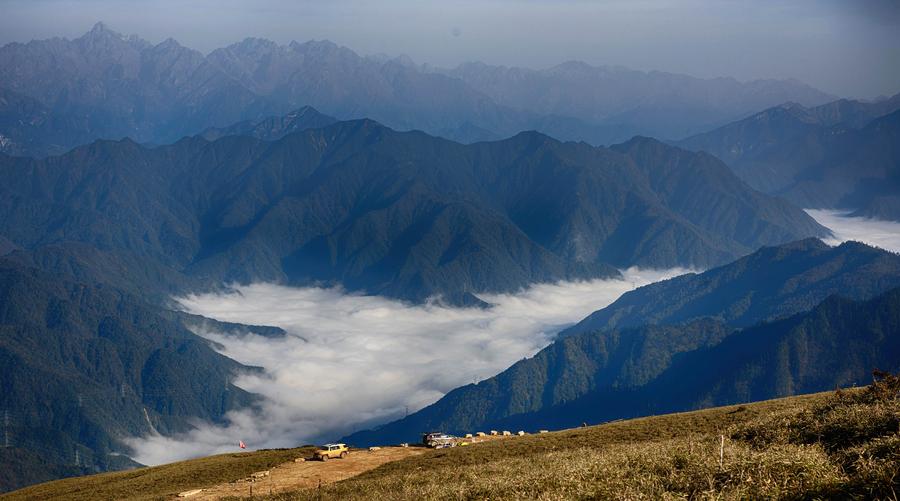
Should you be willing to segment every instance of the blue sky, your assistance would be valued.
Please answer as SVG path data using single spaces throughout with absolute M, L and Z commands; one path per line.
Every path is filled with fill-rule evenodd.
M 205 52 L 252 35 L 285 43 L 291 40 L 328 39 L 364 54 L 410 55 L 415 61 L 447 66 L 477 59 L 488 63 L 540 68 L 575 59 L 598 65 L 620 65 L 643 70 L 662 70 L 704 77 L 731 76 L 744 80 L 759 78 L 795 78 L 840 96 L 868 98 L 900 92 L 900 2 L 893 0 L 700 1 L 624 0 L 594 1 L 570 0 L 463 0 L 454 2 L 419 0 L 327 0 L 246 0 L 0 0 L 0 43 L 58 36 L 77 37 L 100 19 L 124 34 L 138 34 L 154 43 L 171 36 L 186 45 Z

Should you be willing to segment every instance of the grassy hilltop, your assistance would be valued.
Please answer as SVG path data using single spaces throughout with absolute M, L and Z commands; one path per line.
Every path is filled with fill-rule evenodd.
M 237 453 L 228 453 L 153 467 L 140 468 L 128 471 L 107 473 L 63 479 L 32 486 L 0 496 L 5 501 L 34 499 L 68 501 L 120 500 L 124 499 L 145 501 L 171 499 L 181 492 L 199 485 L 212 485 L 236 480 L 296 458 L 310 455 L 314 448 L 310 447 L 279 449 Z
M 301 491 L 267 498 L 281 500 L 330 499 L 658 499 L 865 498 L 896 498 L 900 488 L 900 378 L 886 375 L 871 387 L 624 421 L 435 452 L 386 465 L 343 482 L 336 483 L 316 491 Z
M 320 499 L 532 499 L 812 499 L 823 498 L 896 499 L 900 486 L 900 377 L 879 373 L 873 386 L 616 422 L 600 425 L 491 441 L 468 447 L 431 451 L 419 456 L 395 461 L 348 479 L 311 490 L 299 490 L 261 498 L 273 501 Z M 232 481 L 308 453 L 308 448 L 214 456 L 157 467 L 62 480 L 34 486 L 8 494 L 0 499 L 169 499 L 182 490 Z

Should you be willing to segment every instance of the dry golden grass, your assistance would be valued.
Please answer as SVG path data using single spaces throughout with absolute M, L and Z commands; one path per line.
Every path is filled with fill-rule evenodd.
M 278 449 L 239 453 L 224 454 L 152 467 L 58 480 L 25 488 L 0 496 L 4 500 L 58 500 L 62 501 L 115 500 L 123 499 L 146 500 L 169 499 L 186 490 L 237 480 L 248 476 L 254 472 L 267 469 L 298 457 L 311 456 L 313 447 L 292 449 Z
M 619 444 L 605 448 L 585 448 L 543 453 L 531 456 L 512 457 L 484 464 L 426 469 L 368 479 L 362 477 L 315 491 L 301 491 L 274 499 L 308 499 L 321 497 L 339 499 L 667 499 L 693 498 L 700 499 L 726 497 L 752 499 L 779 497 L 838 482 L 840 475 L 820 448 L 806 446 L 778 447 L 764 453 L 734 443 L 726 444 L 723 464 L 720 468 L 718 440 L 691 442 L 685 438 L 629 444 Z
M 278 500 L 341 499 L 762 499 L 896 499 L 900 484 L 900 379 L 885 375 L 875 387 L 618 422 L 595 427 L 499 441 L 468 448 L 435 451 L 416 458 L 391 463 L 354 478 L 315 490 L 302 490 L 265 499 Z
M 825 393 L 610 423 L 604 425 L 492 441 L 472 446 L 438 450 L 383 465 L 355 477 L 315 489 L 298 490 L 264 498 L 270 500 L 349 499 L 862 499 L 898 499 L 900 479 L 900 378 L 882 374 L 879 384 L 862 389 Z M 10 494 L 9 498 L 70 499 L 160 499 L 189 488 L 237 479 L 308 452 L 290 450 L 216 456 L 161 467 L 50 482 Z

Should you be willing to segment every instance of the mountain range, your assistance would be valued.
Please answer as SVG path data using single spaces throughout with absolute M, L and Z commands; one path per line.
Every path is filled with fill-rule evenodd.
M 641 137 L 608 149 L 580 143 L 563 143 L 531 131 L 506 140 L 465 145 L 415 132 L 397 132 L 370 120 L 360 120 L 300 131 L 269 143 L 249 136 L 227 136 L 212 142 L 195 136 L 164 147 L 148 148 L 128 140 L 96 142 L 56 157 L 37 159 L 0 156 L 0 234 L 52 270 L 100 267 L 92 273 L 110 275 L 108 260 L 120 264 L 122 272 L 109 277 L 122 287 L 139 287 L 148 292 L 261 280 L 295 284 L 338 281 L 347 288 L 415 300 L 442 295 L 451 302 L 468 302 L 476 292 L 513 291 L 535 282 L 619 276 L 616 267 L 706 267 L 727 262 L 760 247 L 828 233 L 800 209 L 748 188 L 713 156 L 683 150 Z
M 58 477 L 133 467 L 126 438 L 189 431 L 198 420 L 222 424 L 231 410 L 255 406 L 260 399 L 231 383 L 243 373 L 260 371 L 223 356 L 192 329 L 277 338 L 287 334 L 277 327 L 231 324 L 179 312 L 171 297 L 256 282 L 303 286 L 338 285 L 351 292 L 382 295 L 410 302 L 487 307 L 481 293 L 515 292 L 536 283 L 620 277 L 628 267 L 707 269 L 634 290 L 561 333 L 553 344 L 495 377 L 458 389 L 406 419 L 348 437 L 353 445 L 409 440 L 426 430 L 469 431 L 485 427 L 555 427 L 812 391 L 860 382 L 872 368 L 897 369 L 900 299 L 900 256 L 855 242 L 830 248 L 816 238 L 832 236 L 799 207 L 853 209 L 857 215 L 900 219 L 897 137 L 900 97 L 866 103 L 835 98 L 797 81 L 710 79 L 568 62 L 542 71 L 468 63 L 451 70 L 416 64 L 406 58 L 363 56 L 325 40 L 283 45 L 254 37 L 204 55 L 169 39 L 157 44 L 118 34 L 101 23 L 75 41 L 58 38 L 0 46 L 0 378 L 0 491 Z
M 730 261 L 760 247 L 828 233 L 804 212 L 782 200 L 752 190 L 711 154 L 689 152 L 645 137 L 608 148 L 559 141 L 536 132 L 524 132 L 506 140 L 465 145 L 419 132 L 398 132 L 370 120 L 338 122 L 307 107 L 287 115 L 242 122 L 155 148 L 127 140 L 101 140 L 46 159 L 0 155 L 0 249 L 4 275 L 0 314 L 3 343 L 2 410 L 11 411 L 13 446 L 0 452 L 4 489 L 50 478 L 127 467 L 125 436 L 185 431 L 194 418 L 217 422 L 231 409 L 252 405 L 256 398 L 228 383 L 246 368 L 222 356 L 189 329 L 214 321 L 172 312 L 171 295 L 219 288 L 233 282 L 269 281 L 296 285 L 334 283 L 345 288 L 420 302 L 437 295 L 450 304 L 483 305 L 478 292 L 513 291 L 537 282 L 620 276 L 618 267 L 712 266 Z M 217 331 L 284 335 L 278 328 L 217 324 Z
M 280 115 L 307 104 L 340 119 L 372 118 L 396 129 L 417 129 L 465 142 L 500 139 L 524 130 L 540 130 L 555 137 L 604 144 L 622 141 L 638 134 L 677 138 L 738 119 L 759 109 L 791 100 L 814 106 L 834 98 L 796 81 L 767 80 L 741 83 L 731 79 L 703 79 L 658 72 L 641 72 L 572 62 L 542 71 L 468 64 L 447 72 L 416 65 L 403 58 L 364 57 L 328 41 L 292 42 L 286 46 L 254 37 L 204 55 L 169 39 L 154 45 L 135 36 L 124 37 L 99 22 L 91 31 L 74 40 L 58 38 L 5 45 L 0 50 L 0 146 L 5 153 L 20 155 L 58 154 L 98 138 L 115 139 L 129 137 L 140 143 L 165 144 L 210 128 L 227 127 L 236 122 Z
M 871 103 L 842 100 L 811 108 L 795 103 L 789 103 L 765 110 L 747 118 L 676 143 L 686 149 L 707 151 L 726 162 L 746 182 L 759 190 L 783 197 L 802 207 L 842 209 L 859 216 L 900 221 L 900 111 L 900 93 L 890 98 Z
M 372 430 L 355 433 L 342 440 L 359 445 L 415 440 L 418 430 L 440 430 L 457 433 L 503 429 L 563 428 L 609 420 L 766 399 L 866 383 L 873 368 L 900 369 L 900 256 L 852 242 L 830 250 L 823 244 L 810 241 L 761 250 L 743 260 L 697 275 L 690 275 L 639 288 L 577 325 L 532 358 L 522 360 L 497 376 L 453 390 L 437 402 L 405 418 Z M 730 317 L 716 312 L 728 312 L 728 299 L 720 300 L 717 295 L 733 295 L 738 290 L 747 299 L 743 307 L 751 306 L 751 299 L 769 303 L 769 320 L 746 326 L 746 317 Z M 642 318 L 638 312 L 623 306 L 640 302 L 643 308 L 665 310 L 669 297 L 676 302 L 668 316 Z M 780 267 L 809 261 L 811 271 L 785 281 L 776 276 Z M 794 308 L 777 308 L 778 296 Z M 695 294 L 698 289 L 707 290 L 708 295 Z M 768 271 L 777 270 L 770 282 Z
M 818 105 L 831 100 L 829 95 L 800 82 L 791 80 L 758 80 L 743 82 L 730 78 L 704 79 L 658 71 L 642 72 L 618 66 L 592 66 L 580 61 L 569 61 L 544 70 L 487 65 L 479 62 L 466 63 L 450 70 L 432 70 L 457 78 L 503 106 L 540 113 L 549 133 L 558 137 L 584 140 L 597 144 L 607 144 L 626 140 L 636 135 L 678 139 L 709 130 L 726 123 L 729 117 L 741 117 L 774 103 L 794 101 L 807 105 Z M 590 132 L 567 131 L 564 116 L 595 126 Z

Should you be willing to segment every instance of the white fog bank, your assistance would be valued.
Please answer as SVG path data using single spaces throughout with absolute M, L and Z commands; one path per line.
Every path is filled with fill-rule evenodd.
M 393 420 L 436 401 L 451 389 L 495 375 L 523 357 L 529 357 L 548 344 L 560 329 L 607 305 L 632 288 L 684 273 L 681 269 L 655 271 L 631 269 L 624 272 L 625 279 L 536 285 L 517 294 L 482 295 L 492 308 L 453 308 L 434 304 L 414 305 L 381 297 L 350 294 L 335 288 L 293 288 L 268 284 L 242 286 L 227 294 L 193 295 L 177 299 L 184 311 L 224 321 L 283 327 L 289 334 L 279 340 L 252 335 L 232 336 L 200 330 L 196 333 L 221 345 L 221 353 L 244 364 L 263 367 L 266 375 L 243 375 L 233 383 L 265 398 L 259 411 L 230 412 L 227 427 L 199 423 L 196 431 L 177 437 L 152 436 L 129 440 L 136 461 L 150 465 L 235 450 L 240 439 L 251 449 L 291 446 L 334 439 L 357 429 Z
M 529 357 L 548 344 L 558 331 L 610 303 L 632 288 L 680 274 L 686 270 L 649 271 L 633 269 L 625 271 L 625 279 L 536 285 L 517 294 L 481 295 L 492 307 L 484 309 L 447 307 L 435 304 L 414 305 L 382 297 L 350 294 L 336 288 L 294 288 L 265 284 L 238 287 L 230 293 L 193 295 L 176 299 L 185 311 L 224 321 L 282 327 L 289 335 L 274 339 L 254 335 L 230 336 L 198 329 L 198 334 L 219 344 L 221 353 L 247 365 L 264 367 L 264 375 L 242 375 L 233 383 L 264 398 L 260 409 L 229 413 L 227 427 L 198 422 L 196 431 L 177 437 L 152 436 L 129 440 L 136 461 L 146 464 L 158 464 L 187 458 L 236 450 L 240 439 L 251 449 L 291 446 L 336 439 L 352 431 L 393 420 L 436 401 L 453 388 L 493 376 L 524 357 Z M 835 234 L 825 242 L 834 245 L 852 239 L 900 253 L 900 223 L 852 217 L 841 211 L 807 210 L 812 217 Z
M 824 240 L 830 245 L 836 245 L 842 242 L 852 240 L 861 242 L 895 252 L 900 252 L 900 222 L 848 216 L 845 211 L 807 209 L 806 212 L 820 224 L 830 229 L 834 234 L 834 238 Z

